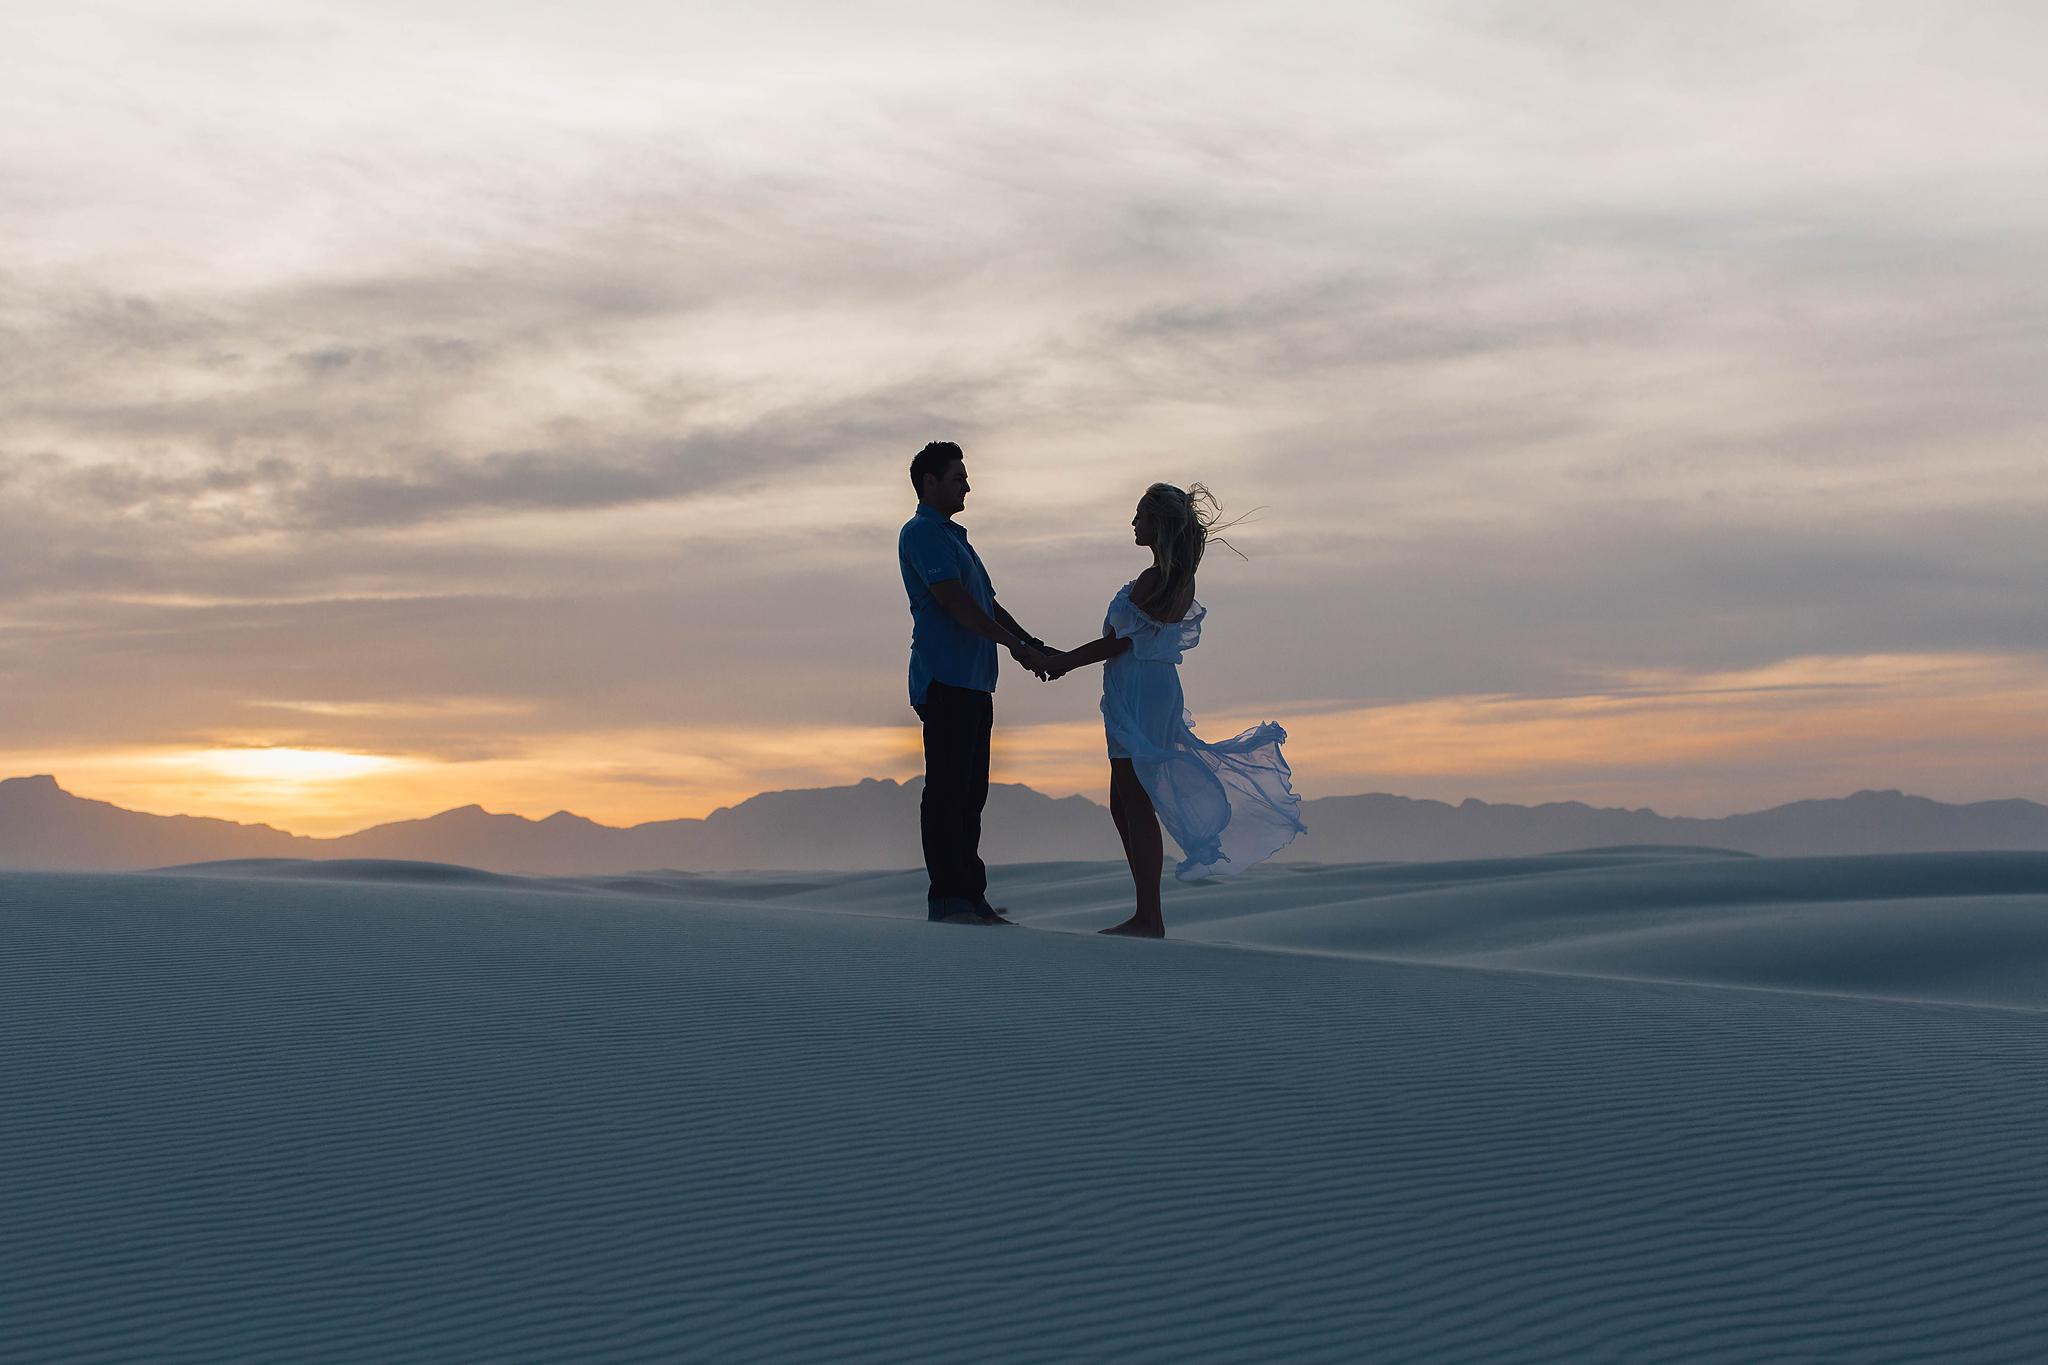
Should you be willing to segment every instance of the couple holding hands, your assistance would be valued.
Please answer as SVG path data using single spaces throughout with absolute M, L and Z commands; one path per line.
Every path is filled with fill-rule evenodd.
M 914 621 L 909 697 L 923 724 L 926 777 L 920 813 L 931 921 L 987 925 L 1011 923 L 986 901 L 987 872 L 978 850 L 987 787 L 998 645 L 1041 679 L 1059 678 L 1079 667 L 1103 664 L 1103 713 L 1111 768 L 1110 807 L 1135 882 L 1136 912 L 1102 933 L 1163 938 L 1160 879 L 1163 863 L 1162 823 L 1185 855 L 1175 874 L 1182 880 L 1237 873 L 1272 855 L 1303 831 L 1277 724 L 1264 723 L 1215 745 L 1193 735 L 1176 666 L 1199 639 L 1204 610 L 1194 597 L 1196 569 L 1219 526 L 1217 503 L 1202 485 L 1152 484 L 1139 502 L 1132 523 L 1135 545 L 1151 551 L 1152 565 L 1114 595 L 1099 638 L 1071 650 L 1054 650 L 1026 632 L 997 601 L 986 569 L 955 518 L 970 490 L 963 453 L 957 444 L 935 441 L 916 455 L 909 472 L 920 502 L 899 536 L 899 561 Z

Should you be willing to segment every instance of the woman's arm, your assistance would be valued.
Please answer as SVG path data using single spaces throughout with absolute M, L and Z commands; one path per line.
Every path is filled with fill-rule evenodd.
M 1076 667 L 1103 662 L 1124 652 L 1130 647 L 1130 641 L 1106 631 L 1103 637 L 1070 651 L 1050 656 L 1049 672 L 1052 677 L 1059 677 Z

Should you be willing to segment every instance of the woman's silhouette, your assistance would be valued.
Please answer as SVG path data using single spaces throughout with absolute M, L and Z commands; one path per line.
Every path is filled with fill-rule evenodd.
M 1286 735 L 1279 725 L 1267 722 L 1213 746 L 1194 736 L 1178 676 L 1178 662 L 1198 642 L 1205 610 L 1194 598 L 1196 569 L 1221 524 L 1218 503 L 1204 486 L 1153 483 L 1139 503 L 1132 522 L 1135 544 L 1151 550 L 1154 564 L 1116 594 L 1109 607 L 1101 638 L 1068 653 L 1051 655 L 1050 677 L 1087 664 L 1105 663 L 1102 704 L 1111 766 L 1110 807 L 1134 878 L 1137 907 L 1132 917 L 1102 933 L 1163 938 L 1160 880 L 1163 862 L 1162 822 L 1186 855 L 1175 873 L 1182 881 L 1241 872 L 1282 848 L 1303 830 L 1281 747 Z

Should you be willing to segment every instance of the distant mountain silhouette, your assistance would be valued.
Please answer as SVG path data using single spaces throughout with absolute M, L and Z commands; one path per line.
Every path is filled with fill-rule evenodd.
M 490 870 L 562 875 L 668 869 L 695 871 L 748 869 L 837 870 L 900 868 L 922 864 L 917 812 L 922 783 L 867 779 L 854 786 L 763 793 L 699 819 L 675 819 L 619 829 L 562 811 L 537 822 L 467 806 L 425 819 L 382 825 L 327 841 L 334 851 L 300 856 L 402 859 L 453 862 Z M 1056 800 L 1022 785 L 992 784 L 985 820 L 984 856 L 992 863 L 1116 858 L 1123 856 L 1105 809 L 1079 796 Z
M 653 870 L 708 871 L 760 868 L 851 870 L 912 867 L 922 863 L 917 814 L 922 783 L 867 779 L 854 786 L 764 793 L 700 819 L 675 819 L 618 829 L 563 811 L 538 821 L 467 806 L 422 819 L 383 824 L 333 839 L 298 836 L 270 827 L 206 818 L 147 814 L 73 796 L 48 775 L 0 780 L 0 868 L 130 870 L 195 862 L 254 858 L 373 859 L 452 863 L 496 872 L 565 875 Z M 983 856 L 994 862 L 1097 860 L 1123 856 L 1106 810 L 1081 796 L 1054 799 L 1020 784 L 991 784 Z
M 152 815 L 70 795 L 48 775 L 0 780 L 0 868 L 129 870 L 217 860 L 275 858 L 397 860 L 455 864 L 494 872 L 556 875 L 756 869 L 837 870 L 908 868 L 922 862 L 916 821 L 921 784 L 869 779 L 852 786 L 764 793 L 706 816 L 614 828 L 562 811 L 538 821 L 470 806 L 329 839 L 298 836 L 276 828 L 200 817 Z M 1450 860 L 1644 844 L 1719 848 L 1764 855 L 2048 849 L 2048 806 L 2018 799 L 1953 806 L 1892 791 L 1864 791 L 1847 798 L 1797 802 L 1756 813 L 1705 820 L 1566 802 L 1527 807 L 1469 800 L 1459 805 L 1380 794 L 1326 798 L 1302 803 L 1307 832 L 1279 856 L 1281 861 Z M 1114 859 L 1122 856 L 1106 809 L 1078 795 L 1056 800 L 1022 785 L 994 784 L 985 818 L 984 855 L 993 863 Z
M 1309 830 L 1279 856 L 1284 861 L 1450 860 L 1480 857 L 1517 856 L 1606 846 L 1661 845 L 1721 848 L 1766 856 L 2048 849 L 2048 806 L 2018 799 L 1951 805 L 1894 791 L 1865 791 L 1843 798 L 1798 801 L 1760 812 L 1717 818 L 1664 817 L 1649 809 L 1595 808 L 1579 802 L 1548 803 L 1532 807 L 1467 800 L 1458 805 L 1383 794 L 1325 798 L 1304 803 L 1301 815 Z
M 267 825 L 247 825 L 209 817 L 164 816 L 126 810 L 107 802 L 80 798 L 62 790 L 53 776 L 43 775 L 0 780 L 0 866 L 22 869 L 128 869 L 191 861 L 252 857 L 322 858 L 321 840 L 295 836 Z

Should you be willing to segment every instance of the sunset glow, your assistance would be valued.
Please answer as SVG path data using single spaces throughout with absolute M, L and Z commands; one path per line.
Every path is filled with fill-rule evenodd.
M 397 766 L 392 760 L 366 755 L 283 748 L 214 749 L 160 760 L 171 766 L 188 766 L 208 770 L 231 782 L 305 786 L 368 775 Z
M 1436 799 L 1650 805 L 1667 814 L 1724 815 L 1828 791 L 1902 786 L 1945 800 L 1976 800 L 1986 784 L 2024 792 L 2048 783 L 2048 744 L 2014 742 L 2014 736 L 2048 735 L 2048 670 L 2028 656 L 1805 657 L 1738 674 L 1634 674 L 1598 692 L 1548 697 L 1437 697 L 1366 707 L 1307 705 L 1283 712 L 1297 789 L 1312 797 L 1372 790 Z M 223 749 L 181 753 L 24 751 L 5 756 L 14 772 L 51 771 L 74 793 L 138 809 L 272 823 L 299 833 L 328 835 L 468 804 L 540 818 L 563 808 L 613 826 L 704 814 L 764 790 L 852 783 L 871 776 L 910 781 L 922 771 L 917 731 L 909 725 L 803 731 L 777 728 L 578 734 L 520 754 L 456 762 L 289 749 Z M 1106 778 L 1099 725 L 1081 721 L 1007 727 L 998 734 L 993 779 L 1103 801 Z M 1211 728 L 1222 736 L 1273 715 L 1218 712 Z

